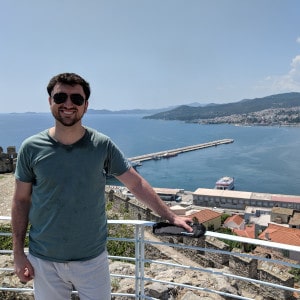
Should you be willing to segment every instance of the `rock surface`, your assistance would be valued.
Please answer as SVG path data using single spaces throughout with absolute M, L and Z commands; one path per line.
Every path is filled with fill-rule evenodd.
M 186 269 L 181 269 L 160 264 L 150 264 L 145 270 L 145 278 L 151 278 L 155 281 L 145 281 L 145 295 L 154 298 L 164 300 L 173 300 L 177 299 L 186 300 L 195 300 L 199 299 L 216 300 L 227 299 L 219 295 L 207 291 L 210 290 L 216 290 L 227 293 L 240 294 L 235 285 L 234 281 L 219 275 L 214 275 Z M 113 293 L 132 294 L 135 290 L 135 283 L 133 278 L 126 278 L 112 277 L 112 289 Z M 20 283 L 18 279 L 14 274 L 13 270 L 6 272 L 0 271 L 1 286 L 10 287 L 32 288 L 32 282 L 25 285 Z M 128 276 L 135 276 L 135 265 L 130 263 L 115 261 L 111 261 L 110 266 L 110 270 L 111 274 L 122 274 Z M 0 299 L 5 300 L 19 299 L 30 300 L 34 299 L 32 293 L 21 293 L 0 291 Z M 0 255 L 0 261 L 1 267 L 13 268 L 12 259 L 11 255 Z M 188 287 L 178 286 L 156 282 L 155 280 L 167 281 L 173 283 L 178 283 L 182 285 L 191 285 L 197 287 L 201 287 L 202 290 L 194 290 Z M 127 296 L 115 296 L 111 299 L 119 300 L 132 299 Z M 251 295 L 251 299 L 263 300 L 257 295 Z M 227 273 L 226 269 L 219 270 L 214 268 L 214 272 L 222 271 Z M 163 260 L 163 262 L 170 262 L 174 263 L 174 260 Z M 78 296 L 73 295 L 72 299 L 78 299 Z

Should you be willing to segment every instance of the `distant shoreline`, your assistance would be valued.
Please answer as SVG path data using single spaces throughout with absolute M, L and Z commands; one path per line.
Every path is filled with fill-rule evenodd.
M 283 124 L 277 123 L 264 124 L 258 123 L 235 123 L 223 122 L 225 123 L 219 122 L 186 122 L 189 123 L 194 123 L 202 125 L 228 125 L 246 127 L 256 127 L 254 126 L 261 127 L 269 127 L 267 126 L 274 127 L 300 127 L 300 123 Z
M 239 118 L 243 115 L 231 115 L 233 116 L 219 117 L 211 119 L 194 120 L 186 121 L 174 119 L 167 119 L 163 121 L 177 121 L 189 124 L 212 125 L 229 125 L 245 127 L 252 127 L 256 126 L 261 127 L 265 127 L 269 126 L 274 127 L 300 127 L 300 122 L 294 123 L 289 123 L 277 121 L 269 122 L 252 122 L 238 121 L 234 121 L 235 118 Z M 129 115 L 127 116 L 134 115 L 138 115 L 145 116 L 145 113 L 127 112 L 118 111 L 104 112 L 99 111 L 97 112 L 92 112 L 92 113 L 88 111 L 87 114 L 90 115 Z M 44 114 L 51 115 L 51 112 L 17 112 L 1 113 L 0 111 L 0 115 L 33 115 Z M 152 119 L 155 120 L 162 120 L 160 119 Z

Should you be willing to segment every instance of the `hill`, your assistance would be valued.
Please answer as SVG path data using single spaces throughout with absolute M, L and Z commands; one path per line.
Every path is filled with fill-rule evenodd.
M 94 109 L 88 109 L 87 113 L 90 114 L 140 114 L 144 115 L 155 114 L 163 112 L 168 111 L 175 108 L 177 106 L 174 106 L 165 108 L 149 109 L 134 109 L 120 110 L 112 111 L 114 110 L 100 109 L 102 110 Z
M 181 120 L 182 121 L 192 122 L 218 118 L 218 119 L 234 115 L 245 115 L 257 112 L 275 110 L 281 110 L 292 109 L 296 107 L 300 107 L 300 93 L 294 92 L 286 93 L 268 96 L 267 97 L 251 99 L 245 99 L 238 102 L 223 104 L 210 104 L 206 106 L 198 107 L 193 107 L 185 105 L 177 107 L 171 110 L 144 117 L 144 118 L 149 119 Z
M 143 115 L 150 114 L 155 114 L 161 112 L 167 111 L 171 109 L 170 106 L 169 108 L 155 109 L 139 109 L 119 110 L 115 111 L 104 109 L 99 110 L 97 109 L 88 109 L 87 113 L 90 114 L 130 114 L 145 114 Z
M 114 110 L 100 109 L 88 109 L 87 113 L 90 114 L 144 114 L 142 115 L 156 114 L 167 111 L 169 111 L 177 107 L 178 107 L 178 105 L 176 106 L 172 106 L 163 108 L 149 109 L 130 109 L 118 110 L 112 111 Z M 187 105 L 193 107 L 205 106 L 205 103 L 204 105 L 197 102 L 194 102 L 189 104 Z

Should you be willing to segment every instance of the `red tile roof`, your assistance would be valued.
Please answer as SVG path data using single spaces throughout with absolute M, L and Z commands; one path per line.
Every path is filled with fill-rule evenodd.
M 252 238 L 254 239 L 255 237 L 255 224 L 250 224 L 252 225 L 247 225 L 244 230 L 234 229 L 233 228 L 233 232 L 239 236 L 243 237 Z
M 196 213 L 189 215 L 189 217 L 195 217 L 197 218 L 199 222 L 204 223 L 213 219 L 220 217 L 222 214 L 209 209 L 204 209 Z
M 240 225 L 244 222 L 244 219 L 239 215 L 232 215 L 232 216 L 227 218 L 224 223 L 225 224 L 230 223 L 228 222 L 233 222 L 239 226 Z
M 258 238 L 261 239 L 268 240 L 265 235 L 268 235 L 270 241 L 276 242 L 289 245 L 300 246 L 300 229 L 290 228 L 285 227 L 278 225 L 273 224 L 269 224 L 268 228 L 261 233 Z

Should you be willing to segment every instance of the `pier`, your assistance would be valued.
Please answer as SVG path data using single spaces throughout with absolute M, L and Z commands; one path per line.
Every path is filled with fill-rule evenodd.
M 219 145 L 232 143 L 235 141 L 232 139 L 221 139 L 223 140 L 218 140 L 205 143 L 188 146 L 183 147 L 174 149 L 161 151 L 153 153 L 147 154 L 142 155 L 129 158 L 129 162 L 130 161 L 137 164 L 140 162 L 151 160 L 156 160 L 164 158 L 168 158 L 176 156 L 179 154 L 187 152 L 192 151 L 198 150 L 210 147 L 214 147 Z

